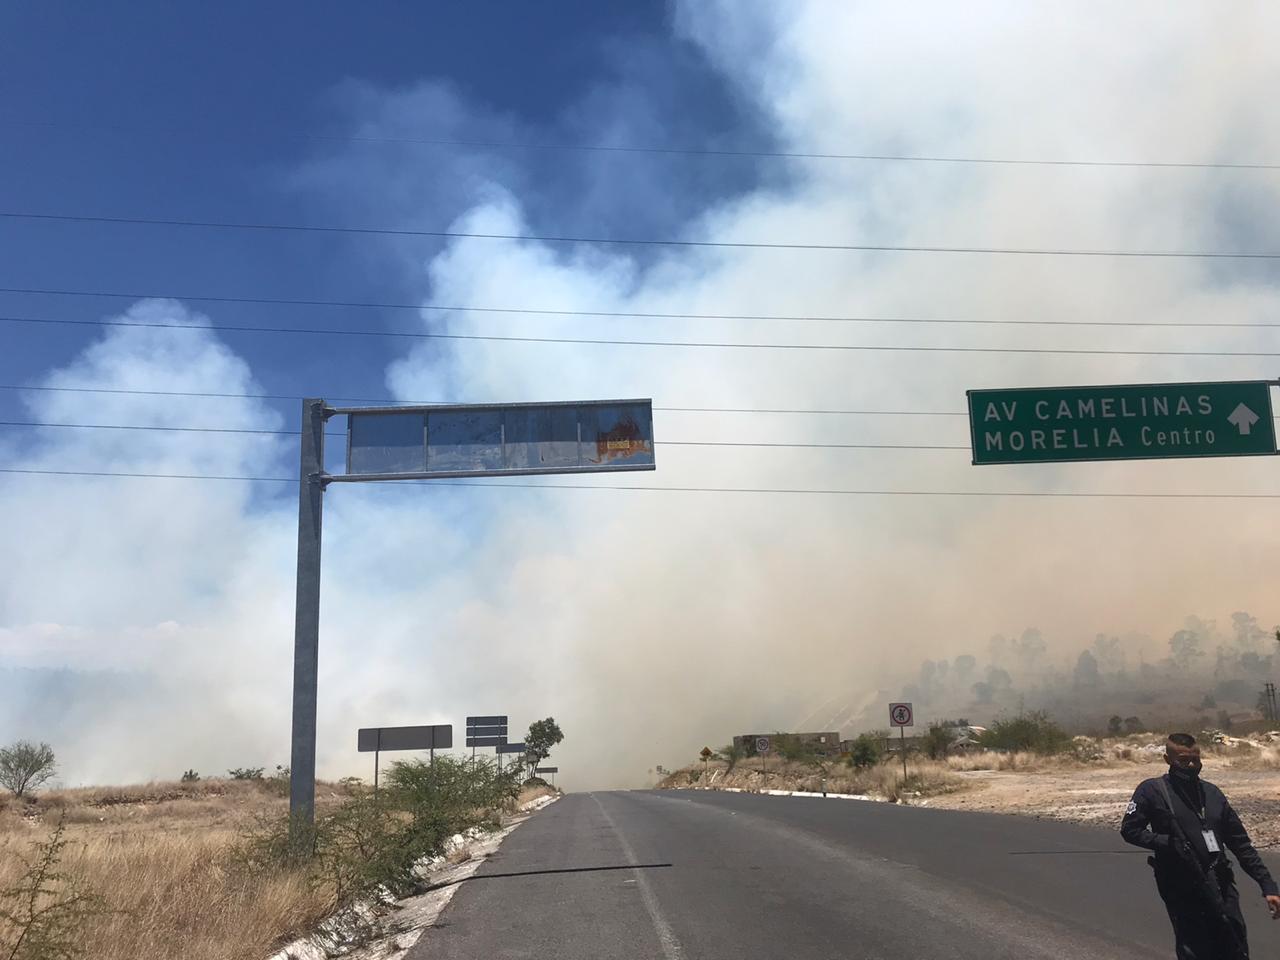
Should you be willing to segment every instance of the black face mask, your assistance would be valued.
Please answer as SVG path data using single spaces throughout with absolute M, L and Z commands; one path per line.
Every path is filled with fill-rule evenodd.
M 1203 766 L 1198 762 L 1189 767 L 1170 766 L 1170 774 L 1181 781 L 1190 783 L 1198 780 Z

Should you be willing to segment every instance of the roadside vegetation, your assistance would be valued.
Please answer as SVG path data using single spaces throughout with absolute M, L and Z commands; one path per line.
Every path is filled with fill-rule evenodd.
M 237 767 L 224 778 L 203 778 L 192 768 L 175 781 L 135 786 L 36 791 L 31 786 L 0 796 L 0 960 L 170 960 L 258 960 L 325 925 L 346 943 L 360 943 L 383 904 L 422 889 L 427 864 L 465 854 L 465 840 L 498 825 L 502 817 L 547 789 L 526 787 L 526 765 L 516 764 L 499 773 L 496 763 L 437 755 L 433 764 L 417 760 L 392 764 L 377 792 L 357 778 L 316 785 L 316 828 L 308 835 L 304 857 L 289 843 L 288 768 Z M 561 731 L 543 726 L 549 740 L 559 742 Z
M 1073 772 L 1159 763 L 1165 733 L 1146 733 L 1139 717 L 1119 718 L 1121 733 L 1104 736 L 1072 736 L 1044 711 L 1000 715 L 974 739 L 965 737 L 958 747 L 957 730 L 969 729 L 967 722 L 932 722 L 909 750 L 905 782 L 896 741 L 885 731 L 869 731 L 851 739 L 839 757 L 825 757 L 800 748 L 797 738 L 774 734 L 770 739 L 775 749 L 763 760 L 752 751 L 727 747 L 668 775 L 658 783 L 659 788 L 693 789 L 784 790 L 850 794 L 894 801 L 918 802 L 933 797 L 984 788 L 986 782 L 971 775 L 984 773 L 1069 774 Z M 1219 729 L 1204 729 L 1188 723 L 1199 738 L 1208 763 L 1237 771 L 1280 771 L 1280 734 L 1255 731 L 1253 738 L 1232 736 Z

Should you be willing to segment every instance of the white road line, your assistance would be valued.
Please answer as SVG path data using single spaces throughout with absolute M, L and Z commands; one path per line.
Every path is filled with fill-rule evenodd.
M 635 880 L 643 902 L 652 922 L 666 960 L 684 960 L 685 955 L 682 947 L 663 915 L 657 900 L 642 870 L 638 869 L 640 862 L 630 845 L 596 795 L 592 792 L 591 796 L 599 808 L 604 818 L 616 836 L 627 860 L 635 869 Z

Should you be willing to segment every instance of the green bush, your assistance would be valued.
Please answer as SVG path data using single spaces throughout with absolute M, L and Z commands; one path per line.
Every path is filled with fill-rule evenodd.
M 872 733 L 863 733 L 854 739 L 850 749 L 848 763 L 856 769 L 862 769 L 874 766 L 881 761 L 884 755 L 883 740 Z
M 1042 754 L 1060 753 L 1071 746 L 1071 737 L 1063 730 L 1043 711 L 1034 711 L 1013 717 L 998 717 L 980 738 L 981 745 L 990 749 L 1009 751 L 1029 751 Z
M 262 780 L 265 768 L 261 767 L 254 768 L 250 767 L 248 768 L 233 768 L 228 771 L 228 776 L 233 780 Z
M 198 772 L 193 769 L 188 769 L 181 775 L 181 783 L 194 783 L 200 781 L 200 776 Z
M 514 768 L 498 773 L 495 764 L 439 756 L 432 765 L 423 761 L 395 762 L 385 776 L 386 787 L 375 794 L 362 790 L 316 821 L 312 830 L 297 830 L 291 841 L 288 817 L 260 820 L 245 834 L 233 862 L 242 869 L 258 872 L 288 868 L 303 869 L 310 881 L 331 890 L 339 908 L 389 892 L 398 897 L 409 895 L 422 887 L 417 868 L 421 860 L 445 855 L 449 838 L 472 829 L 496 826 L 502 810 L 512 804 L 519 791 L 520 769 Z

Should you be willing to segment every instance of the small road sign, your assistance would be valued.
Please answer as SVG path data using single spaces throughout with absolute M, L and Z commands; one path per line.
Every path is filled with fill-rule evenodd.
M 975 465 L 1024 463 L 1266 455 L 1277 453 L 1269 382 L 1265 381 L 1224 382 L 975 390 L 967 391 L 973 461 Z
M 496 747 L 506 744 L 506 736 L 484 736 L 474 737 L 468 736 L 465 740 L 465 747 L 488 747 L 492 746 Z
M 381 728 L 362 728 L 358 730 L 358 752 L 369 752 L 446 749 L 452 748 L 452 725 L 435 725 Z
M 554 774 L 559 773 L 558 766 L 550 766 L 546 767 L 538 767 L 535 769 L 535 773 L 540 774 Z
M 756 752 L 759 754 L 766 754 L 770 752 L 771 746 L 770 738 L 762 736 L 756 738 Z
M 913 726 L 913 707 L 910 702 L 890 703 L 890 720 L 892 726 L 901 727 Z
M 431 760 L 434 765 L 434 750 L 453 748 L 452 725 L 430 725 L 386 728 L 358 728 L 357 745 L 358 752 L 375 752 L 374 786 L 376 792 L 379 782 L 380 753 L 384 751 L 431 750 Z
M 526 748 L 524 741 L 517 743 L 505 743 L 497 745 L 496 750 L 497 754 L 506 754 L 523 753 Z
M 489 726 L 506 726 L 508 723 L 508 717 L 504 715 L 493 715 L 489 716 L 472 716 L 466 718 L 466 727 Z

